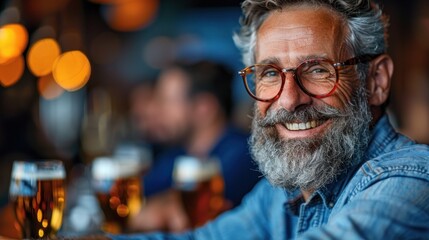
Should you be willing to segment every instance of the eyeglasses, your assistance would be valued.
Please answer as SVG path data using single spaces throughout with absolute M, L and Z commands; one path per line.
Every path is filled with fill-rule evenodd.
M 355 57 L 339 63 L 334 63 L 330 60 L 324 59 L 309 60 L 302 63 L 297 68 L 281 68 L 275 65 L 269 64 L 256 64 L 245 68 L 239 72 L 244 82 L 246 89 L 250 96 L 259 101 L 266 102 L 273 102 L 279 98 L 283 89 L 285 82 L 287 73 L 291 72 L 294 79 L 302 91 L 311 97 L 320 98 L 331 96 L 338 86 L 339 78 L 339 69 L 345 66 L 369 62 L 382 54 L 368 55 Z

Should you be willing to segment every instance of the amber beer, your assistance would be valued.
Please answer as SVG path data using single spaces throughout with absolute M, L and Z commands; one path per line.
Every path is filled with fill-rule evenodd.
M 110 233 L 121 233 L 126 232 L 126 227 L 129 217 L 137 214 L 142 206 L 142 191 L 140 175 L 145 168 L 139 161 L 130 159 L 120 159 L 112 157 L 99 157 L 94 160 L 92 168 L 93 182 L 94 189 L 101 208 L 104 214 L 103 230 Z
M 65 172 L 61 161 L 45 161 L 43 162 L 14 162 L 12 173 L 10 191 L 10 198 L 13 203 L 16 218 L 21 230 L 22 238 L 29 239 L 41 239 L 54 238 L 62 224 L 64 205 L 65 207 Z
M 217 160 L 202 160 L 189 156 L 183 156 L 176 159 L 174 168 L 173 177 L 175 186 L 180 192 L 181 198 L 185 211 L 189 218 L 192 227 L 197 227 L 203 225 L 210 220 L 213 219 L 225 209 L 224 188 L 224 183 L 219 164 Z

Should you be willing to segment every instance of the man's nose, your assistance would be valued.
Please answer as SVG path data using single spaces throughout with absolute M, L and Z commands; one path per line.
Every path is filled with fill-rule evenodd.
M 312 98 L 308 95 L 302 91 L 297 82 L 295 79 L 295 76 L 293 72 L 285 72 L 285 82 L 284 87 L 278 100 L 277 99 L 277 104 L 281 107 L 290 112 L 294 111 L 301 106 L 310 104 L 312 100 Z

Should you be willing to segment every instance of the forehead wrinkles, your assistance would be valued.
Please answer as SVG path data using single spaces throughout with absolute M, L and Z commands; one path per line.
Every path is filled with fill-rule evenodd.
M 256 38 L 256 42 L 254 55 L 257 60 L 260 57 L 270 49 L 276 53 L 281 53 L 285 51 L 293 50 L 300 51 L 314 48 L 316 52 L 322 52 L 327 51 L 331 48 L 337 49 L 337 53 L 344 53 L 344 31 L 341 17 L 327 8 L 317 8 L 302 6 L 301 7 L 291 8 L 286 11 L 272 12 L 262 24 L 257 33 Z M 332 56 L 330 57 L 338 58 L 338 56 Z M 265 52 L 260 52 L 263 48 Z
M 275 31 L 263 31 L 259 36 L 259 40 L 257 46 L 261 46 L 259 45 L 259 41 L 263 42 L 265 46 L 266 45 L 270 45 L 272 47 L 278 47 L 280 51 L 286 45 L 293 48 L 301 48 L 310 45 L 314 44 L 314 31 L 309 27 L 276 27 Z
M 309 27 L 287 27 L 277 26 L 279 27 L 275 27 L 275 31 L 265 31 L 261 32 L 260 39 L 268 42 L 279 41 L 287 41 L 300 40 L 307 39 L 313 36 L 314 35 L 314 31 Z

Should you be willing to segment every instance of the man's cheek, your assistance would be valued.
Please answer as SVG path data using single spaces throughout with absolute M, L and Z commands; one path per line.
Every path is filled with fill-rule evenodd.
M 263 117 L 265 117 L 267 113 L 268 109 L 273 105 L 270 103 L 260 102 L 256 102 L 255 107 L 257 112 Z

